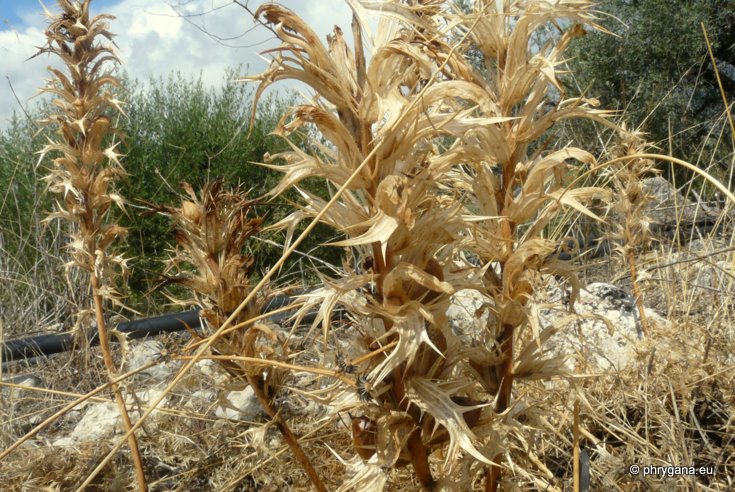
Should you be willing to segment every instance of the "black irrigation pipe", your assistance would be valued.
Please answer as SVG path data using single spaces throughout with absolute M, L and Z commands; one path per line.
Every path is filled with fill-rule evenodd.
M 64 333 L 44 335 L 7 341 L 2 344 L 2 359 L 3 363 L 59 353 L 72 350 L 75 344 L 74 335 L 68 332 Z M 168 333 L 186 330 L 187 326 L 195 331 L 202 327 L 197 309 L 182 312 L 120 323 L 115 328 L 120 332 L 126 334 L 129 339 L 136 339 Z M 284 295 L 274 297 L 265 307 L 263 311 L 268 312 L 284 307 L 292 302 L 291 297 Z M 278 323 L 288 318 L 291 313 L 283 312 L 269 317 L 272 321 Z M 99 339 L 96 332 L 91 334 L 89 342 L 91 346 L 99 345 Z M 316 312 L 305 315 L 304 322 L 312 322 L 315 318 Z M 116 341 L 116 337 L 112 337 L 111 341 Z

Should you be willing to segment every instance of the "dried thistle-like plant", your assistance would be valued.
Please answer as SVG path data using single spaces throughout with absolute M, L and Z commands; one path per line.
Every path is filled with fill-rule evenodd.
M 312 176 L 323 178 L 340 190 L 334 205 L 300 190 L 306 203 L 279 224 L 291 233 L 300 219 L 317 217 L 347 237 L 332 245 L 356 248 L 366 269 L 358 273 L 345 268 L 344 278 L 326 279 L 324 287 L 306 296 L 306 309 L 320 304 L 326 347 L 331 309 L 339 302 L 352 314 L 358 392 L 348 387 L 333 403 L 336 410 L 354 411 L 353 436 L 358 454 L 367 461 L 350 486 L 385 483 L 381 469 L 411 464 L 421 485 L 430 489 L 439 482 L 468 488 L 472 473 L 453 473 L 483 463 L 492 466 L 485 486 L 494 491 L 500 483 L 499 461 L 505 452 L 503 416 L 510 406 L 513 381 L 520 378 L 537 379 L 557 374 L 558 360 L 543 360 L 541 346 L 550 333 L 538 335 L 520 351 L 515 349 L 527 320 L 526 305 L 534 289 L 534 277 L 544 272 L 576 278 L 553 254 L 556 245 L 542 238 L 543 229 L 563 205 L 593 216 L 582 202 L 606 194 L 599 188 L 567 188 L 564 178 L 570 162 L 594 164 L 594 156 L 578 148 L 566 148 L 550 152 L 528 150 L 560 119 L 584 117 L 603 120 L 604 113 L 594 109 L 596 101 L 579 98 L 563 99 L 549 107 L 549 91 L 563 93 L 556 69 L 571 38 L 585 32 L 576 22 L 594 25 L 588 1 L 534 2 L 475 1 L 468 12 L 456 13 L 443 2 L 362 2 L 348 1 L 353 10 L 353 54 L 338 27 L 323 46 L 313 31 L 294 13 L 273 3 L 262 6 L 255 14 L 271 25 L 282 42 L 269 69 L 253 79 L 260 82 L 257 95 L 276 80 L 292 78 L 309 84 L 319 96 L 314 102 L 293 108 L 278 127 L 284 138 L 301 127 L 314 127 L 326 141 L 313 155 L 298 149 L 265 158 L 269 167 L 285 173 L 273 196 Z M 446 315 L 450 294 L 468 286 L 487 294 L 493 316 L 480 345 L 467 348 L 450 328 Z M 571 26 L 556 40 L 534 50 L 530 37 L 544 25 L 555 25 L 559 18 Z M 369 63 L 362 37 L 367 11 L 372 8 L 381 16 Z M 451 262 L 457 249 L 472 249 L 483 262 L 483 268 L 456 270 Z M 432 470 L 429 455 L 447 446 L 440 471 Z M 485 66 L 473 66 L 466 55 L 471 48 L 480 51 Z
M 61 14 L 54 15 L 46 11 L 51 21 L 46 31 L 47 45 L 38 52 L 59 56 L 68 69 L 68 73 L 49 67 L 53 77 L 42 91 L 56 96 L 53 103 L 57 111 L 41 123 L 57 127 L 57 135 L 41 152 L 41 160 L 49 153 L 61 154 L 53 160 L 49 175 L 45 178 L 51 191 L 57 194 L 56 209 L 46 220 L 60 218 L 72 223 L 69 247 L 73 259 L 66 267 L 78 267 L 89 273 L 93 293 L 94 311 L 104 362 L 111 381 L 115 378 L 116 370 L 113 363 L 104 313 L 104 300 L 120 304 L 119 296 L 114 287 L 116 276 L 126 271 L 126 260 L 122 256 L 109 254 L 108 249 L 113 242 L 125 235 L 126 230 L 108 219 L 108 212 L 113 203 L 123 209 L 125 201 L 114 189 L 114 183 L 125 174 L 116 151 L 117 142 L 105 147 L 107 138 L 116 133 L 111 120 L 121 110 L 120 102 L 114 98 L 111 88 L 119 85 L 119 80 L 105 71 L 106 63 L 119 61 L 110 47 L 99 42 L 100 36 L 112 40 L 107 21 L 114 18 L 105 14 L 89 17 L 90 1 L 76 2 L 60 0 Z M 147 490 L 142 462 L 135 435 L 131 434 L 128 441 L 132 453 L 139 490 Z M 112 384 L 113 389 L 126 432 L 132 427 L 122 392 L 118 384 Z
M 199 197 L 188 183 L 182 185 L 187 195 L 179 207 L 152 207 L 173 220 L 176 247 L 164 270 L 165 284 L 174 283 L 186 288 L 194 295 L 193 299 L 171 299 L 177 304 L 201 308 L 200 315 L 212 332 L 216 332 L 236 311 L 242 301 L 247 298 L 252 289 L 250 278 L 254 258 L 244 252 L 248 239 L 260 230 L 262 219 L 254 215 L 252 207 L 256 200 L 249 200 L 242 188 L 230 193 L 224 189 L 222 179 L 206 183 Z M 218 363 L 234 378 L 250 385 L 263 408 L 277 427 L 317 490 L 326 490 L 320 478 L 281 414 L 274 400 L 284 371 L 272 365 L 257 363 L 261 360 L 287 361 L 287 346 L 269 326 L 255 319 L 262 314 L 268 295 L 260 291 L 244 309 L 240 310 L 232 321 L 233 326 L 211 343 L 211 350 Z M 190 348 L 198 346 L 199 341 Z
M 445 316 L 453 286 L 443 279 L 449 251 L 446 247 L 456 241 L 462 228 L 461 204 L 443 198 L 435 184 L 454 164 L 454 160 L 441 155 L 433 143 L 436 138 L 466 131 L 478 121 L 469 117 L 473 110 L 460 108 L 456 99 L 467 96 L 460 82 L 438 82 L 437 75 L 452 47 L 442 42 L 437 27 L 439 4 L 410 7 L 392 3 L 402 22 L 408 14 L 421 30 L 394 24 L 401 31 L 391 32 L 387 23 L 381 31 L 368 68 L 359 18 L 365 12 L 356 2 L 353 29 L 355 53 L 351 52 L 337 27 L 324 47 L 310 28 L 290 10 L 271 4 L 263 6 L 255 14 L 264 17 L 284 43 L 269 70 L 260 76 L 258 94 L 273 81 L 291 77 L 309 83 L 321 97 L 312 104 L 297 106 L 282 121 L 278 131 L 285 137 L 300 127 L 313 125 L 329 143 L 312 156 L 295 147 L 291 151 L 267 158 L 285 161 L 286 165 L 266 164 L 286 175 L 272 194 L 276 195 L 310 176 L 322 177 L 337 187 L 347 187 L 339 201 L 329 210 L 321 198 L 302 191 L 307 203 L 280 224 L 291 232 L 300 220 L 324 212 L 323 221 L 348 237 L 332 245 L 356 248 L 368 270 L 355 273 L 346 270 L 343 278 L 325 279 L 325 286 L 307 296 L 304 310 L 320 304 L 325 343 L 328 338 L 330 313 L 336 302 L 342 304 L 355 318 L 352 360 L 359 360 L 356 390 L 348 385 L 335 401 L 335 411 L 356 411 L 352 426 L 357 452 L 373 464 L 367 481 L 383 482 L 381 469 L 411 463 L 421 484 L 430 488 L 435 482 L 429 463 L 429 453 L 450 441 L 445 470 L 450 470 L 460 449 L 490 463 L 475 447 L 469 426 L 474 425 L 483 403 L 465 375 L 450 376 L 459 361 L 454 356 L 457 347 Z M 367 298 L 352 296 L 354 290 L 374 284 Z M 432 38 L 438 41 L 431 51 L 422 49 Z M 447 432 L 433 432 L 441 425 Z M 447 63 L 446 71 L 456 69 Z
M 572 304 L 575 298 L 578 282 L 572 270 L 554 254 L 557 244 L 543 237 L 544 228 L 564 205 L 597 219 L 583 203 L 593 198 L 605 197 L 609 194 L 601 188 L 571 186 L 565 179 L 575 162 L 578 173 L 583 165 L 595 165 L 595 158 L 588 152 L 572 146 L 549 152 L 541 141 L 553 125 L 561 119 L 586 118 L 604 121 L 605 113 L 595 109 L 597 101 L 581 98 L 566 98 L 558 77 L 558 65 L 562 63 L 565 50 L 572 39 L 585 33 L 581 23 L 598 29 L 588 1 L 534 2 L 480 2 L 475 3 L 468 13 L 459 16 L 460 30 L 468 33 L 484 64 L 485 79 L 473 84 L 484 99 L 474 99 L 487 117 L 504 118 L 504 123 L 479 126 L 465 133 L 456 147 L 472 153 L 467 171 L 457 181 L 470 191 L 473 208 L 486 218 L 470 226 L 470 247 L 485 265 L 480 290 L 490 298 L 492 315 L 485 335 L 487 342 L 469 362 L 482 380 L 483 387 L 494 395 L 494 411 L 500 415 L 510 408 L 513 382 L 522 379 L 544 379 L 559 374 L 558 360 L 543 358 L 543 342 L 551 333 L 534 333 L 531 341 L 520 329 L 528 325 L 529 312 L 526 307 L 543 273 L 567 277 L 573 285 Z M 531 39 L 536 31 L 562 19 L 568 27 L 558 37 L 535 49 Z M 486 490 L 496 490 L 501 482 L 499 462 L 503 456 L 498 453 L 486 481 Z
M 247 297 L 251 287 L 249 278 L 254 260 L 252 256 L 242 253 L 249 238 L 259 230 L 262 219 L 253 215 L 252 206 L 256 201 L 247 199 L 244 192 L 226 192 L 220 179 L 205 184 L 199 198 L 189 183 L 181 183 L 186 195 L 179 207 L 152 207 L 172 219 L 176 244 L 172 257 L 167 261 L 164 273 L 165 282 L 183 285 L 195 296 L 193 300 L 171 299 L 177 304 L 188 306 L 194 305 L 202 309 L 201 316 L 212 326 L 218 326 L 232 314 L 243 298 Z M 260 298 L 239 315 L 238 322 L 246 321 L 259 313 L 262 302 Z

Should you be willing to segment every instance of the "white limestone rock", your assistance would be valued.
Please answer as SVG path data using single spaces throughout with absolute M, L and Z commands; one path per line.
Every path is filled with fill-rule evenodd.
M 244 390 L 235 391 L 231 391 L 221 398 L 215 410 L 215 416 L 219 418 L 232 420 L 255 421 L 260 420 L 264 413 L 251 387 L 247 386 Z
M 127 369 L 131 371 L 147 365 L 151 363 L 157 364 L 142 371 L 136 375 L 136 379 L 141 379 L 152 380 L 156 382 L 162 382 L 167 381 L 180 365 L 179 361 L 166 361 L 160 356 L 164 346 L 159 340 L 146 340 L 132 345 L 126 357 Z
M 115 402 L 106 402 L 87 405 L 86 411 L 81 419 L 69 434 L 53 442 L 53 446 L 74 446 L 84 442 L 97 442 L 113 438 L 121 422 L 119 411 Z
M 586 372 L 599 372 L 624 369 L 636 360 L 638 343 L 642 338 L 638 311 L 632 296 L 613 285 L 602 283 L 594 283 L 582 289 L 575 305 L 576 316 L 572 316 L 568 309 L 567 296 L 552 280 L 546 290 L 539 293 L 529 305 L 533 322 L 539 332 L 555 326 L 559 329 L 546 343 L 548 357 L 580 354 L 586 359 Z M 452 296 L 448 317 L 455 333 L 461 337 L 479 340 L 490 315 L 487 309 L 481 309 L 486 300 L 483 296 L 475 291 L 463 290 Z M 668 322 L 652 309 L 644 308 L 648 322 L 664 325 Z M 574 358 L 570 357 L 566 363 L 567 369 L 573 370 L 575 365 Z
M 52 442 L 54 446 L 74 446 L 84 442 L 96 442 L 113 439 L 117 435 L 122 434 L 122 421 L 118 407 L 115 401 L 95 403 L 88 403 L 78 410 L 83 414 L 68 434 Z M 131 394 L 126 394 L 126 404 L 131 421 L 135 422 L 139 419 L 140 413 L 138 409 L 144 410 L 161 396 L 163 391 L 159 389 L 148 388 L 139 390 L 135 395 Z M 159 413 L 157 409 L 147 417 L 144 425 L 147 430 L 153 430 L 156 426 L 156 418 Z M 158 408 L 163 408 L 166 404 L 166 397 L 159 404 Z
M 569 311 L 560 306 L 560 309 L 542 308 L 537 310 L 540 329 L 546 329 L 554 325 L 559 329 L 546 343 L 552 355 L 581 355 L 586 363 L 586 372 L 602 372 L 624 370 L 637 360 L 637 343 L 642 340 L 639 314 L 633 297 L 624 291 L 610 284 L 602 283 L 594 283 L 582 289 L 574 307 L 575 311 L 579 316 L 570 317 Z M 648 323 L 666 325 L 667 321 L 650 308 L 644 308 Z M 570 357 L 567 361 L 567 369 L 574 370 L 574 359 Z

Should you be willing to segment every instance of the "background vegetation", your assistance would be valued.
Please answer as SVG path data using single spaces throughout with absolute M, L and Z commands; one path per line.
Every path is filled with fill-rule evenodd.
M 132 258 L 129 284 L 130 306 L 140 311 L 158 312 L 167 310 L 159 293 L 148 294 L 159 278 L 161 263 L 174 243 L 169 224 L 159 215 L 144 215 L 144 202 L 168 205 L 177 202 L 182 180 L 189 182 L 197 189 L 210 178 L 223 177 L 226 186 L 243 185 L 253 198 L 263 195 L 279 181 L 280 173 L 248 163 L 262 161 L 266 152 L 275 153 L 287 149 L 284 140 L 271 134 L 293 97 L 279 93 L 261 101 L 252 129 L 248 132 L 253 91 L 249 85 L 233 82 L 238 70 L 232 69 L 225 74 L 220 88 L 206 88 L 201 80 L 176 73 L 146 82 L 123 77 L 120 99 L 126 100 L 125 110 L 128 117 L 118 124 L 127 137 L 122 145 L 128 177 L 123 184 L 124 195 L 133 197 L 129 216 L 119 216 L 120 224 L 130 230 L 124 250 Z M 0 246 L 4 251 L 4 262 L 12 262 L 17 279 L 6 279 L 5 286 L 0 288 L 0 298 L 21 297 L 30 300 L 40 298 L 28 292 L 37 288 L 19 279 L 34 279 L 35 285 L 42 285 L 61 302 L 69 288 L 58 263 L 48 262 L 49 252 L 59 248 L 55 230 L 42 230 L 38 223 L 52 206 L 52 197 L 44 193 L 43 164 L 39 168 L 37 151 L 43 146 L 47 135 L 35 122 L 50 109 L 45 103 L 38 103 L 27 116 L 15 113 L 0 136 Z M 254 269 L 256 276 L 281 255 L 282 234 L 265 232 L 252 246 L 257 260 Z M 300 249 L 323 261 L 335 264 L 339 252 L 332 248 L 319 248 L 319 244 L 334 238 L 321 226 Z M 292 192 L 269 203 L 263 202 L 254 208 L 273 222 L 287 215 Z M 311 281 L 315 276 L 301 267 L 305 257 L 296 255 L 284 268 L 284 275 Z M 309 179 L 303 187 L 321 196 L 326 196 L 326 189 Z M 56 308 L 59 304 L 46 301 L 46 312 Z M 295 144 L 305 146 L 305 140 L 297 134 Z M 317 260 L 316 268 L 325 268 Z
M 735 91 L 735 4 L 727 0 L 702 0 L 694 2 L 683 0 L 600 0 L 597 8 L 605 13 L 601 22 L 614 36 L 592 30 L 571 44 L 569 65 L 575 75 L 566 79 L 567 90 L 572 93 L 582 91 L 600 99 L 601 107 L 621 111 L 632 128 L 639 128 L 648 133 L 648 138 L 663 151 L 710 169 L 732 190 L 732 133 L 725 114 L 715 69 L 710 60 L 701 24 L 706 28 L 724 90 L 731 100 Z M 600 145 L 590 132 L 588 139 L 590 145 Z M 668 166 L 663 170 L 670 176 Z

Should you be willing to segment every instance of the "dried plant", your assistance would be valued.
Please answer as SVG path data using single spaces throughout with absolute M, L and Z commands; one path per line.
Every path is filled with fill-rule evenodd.
M 114 286 L 116 277 L 126 272 L 126 259 L 108 252 L 112 243 L 125 235 L 125 229 L 108 220 L 108 213 L 113 203 L 124 210 L 124 199 L 113 190 L 115 182 L 125 174 L 116 151 L 117 143 L 107 144 L 110 136 L 117 134 L 111 122 L 116 113 L 121 112 L 120 102 L 114 98 L 111 89 L 119 85 L 118 79 L 104 71 L 108 64 L 118 62 L 112 48 L 99 42 L 100 36 L 112 41 L 107 22 L 114 17 L 105 14 L 89 17 L 90 1 L 76 2 L 59 0 L 60 14 L 45 13 L 51 20 L 46 32 L 47 44 L 38 52 L 59 56 L 68 69 L 68 73 L 49 67 L 52 77 L 42 91 L 55 96 L 53 103 L 57 111 L 41 123 L 57 127 L 57 138 L 50 141 L 41 152 L 41 160 L 49 153 L 61 154 L 53 160 L 49 175 L 45 178 L 51 191 L 57 194 L 56 209 L 46 220 L 63 219 L 70 223 L 69 244 L 72 259 L 66 266 L 79 268 L 89 273 L 93 294 L 94 312 L 104 361 L 110 380 L 115 379 L 116 371 L 113 363 L 104 313 L 104 301 L 120 304 L 119 295 Z M 135 435 L 131 434 L 128 440 L 134 462 L 138 487 L 147 490 L 142 462 Z M 120 386 L 113 383 L 113 389 L 126 432 L 132 427 Z
M 498 415 L 510 410 L 513 381 L 525 379 L 547 379 L 559 374 L 558 360 L 544 357 L 543 343 L 553 332 L 554 328 L 526 337 L 522 328 L 528 325 L 527 304 L 538 285 L 538 277 L 544 273 L 566 277 L 572 285 L 571 306 L 576 296 L 578 281 L 567 263 L 557 259 L 558 244 L 542 237 L 544 229 L 564 205 L 597 219 L 583 202 L 608 196 L 605 190 L 593 187 L 575 187 L 568 177 L 571 170 L 580 175 L 582 165 L 595 165 L 595 157 L 583 150 L 572 146 L 549 152 L 541 141 L 552 126 L 561 119 L 586 118 L 604 121 L 605 113 L 595 109 L 596 100 L 566 97 L 558 78 L 558 67 L 563 61 L 564 52 L 572 38 L 585 34 L 580 22 L 597 29 L 589 1 L 563 1 L 552 4 L 545 2 L 476 2 L 471 12 L 460 17 L 460 26 L 469 33 L 473 43 L 481 53 L 487 75 L 478 89 L 486 98 L 487 116 L 507 119 L 504 123 L 474 129 L 464 135 L 457 148 L 472 149 L 477 157 L 468 161 L 469 169 L 459 178 L 459 183 L 471 191 L 475 210 L 487 218 L 470 227 L 470 247 L 485 265 L 480 290 L 490 298 L 491 318 L 485 334 L 486 340 L 470 358 L 470 364 L 480 378 L 483 386 L 494 398 L 494 410 Z M 561 19 L 569 27 L 554 41 L 535 49 L 531 40 L 535 31 Z M 485 484 L 486 490 L 496 490 L 501 482 L 501 469 L 498 465 L 507 448 L 496 455 Z
M 440 199 L 435 189 L 436 178 L 454 163 L 447 159 L 437 161 L 432 139 L 448 133 L 444 126 L 456 124 L 455 131 L 468 130 L 467 122 L 456 123 L 453 99 L 464 94 L 453 84 L 425 84 L 436 76 L 440 53 L 423 53 L 420 48 L 430 35 L 402 30 L 398 37 L 377 44 L 370 66 L 366 68 L 360 24 L 354 16 L 353 33 L 357 52 L 353 55 L 345 43 L 342 32 L 337 28 L 325 48 L 307 25 L 288 9 L 270 4 L 261 7 L 255 15 L 264 17 L 284 42 L 269 70 L 261 76 L 258 94 L 274 80 L 291 77 L 308 82 L 324 100 L 294 108 L 279 124 L 283 137 L 301 127 L 312 124 L 330 144 L 320 146 L 318 155 L 309 155 L 296 148 L 268 159 L 284 159 L 287 165 L 268 165 L 287 174 L 272 194 L 276 195 L 310 176 L 322 177 L 338 187 L 349 186 L 335 206 L 326 211 L 323 220 L 349 238 L 332 245 L 357 248 L 368 271 L 325 280 L 325 286 L 307 296 L 304 311 L 321 303 L 325 342 L 328 337 L 330 310 L 338 301 L 355 316 L 353 360 L 361 356 L 357 390 L 348 386 L 342 395 L 335 397 L 336 411 L 358 410 L 351 428 L 360 455 L 386 468 L 411 462 L 420 482 L 428 488 L 434 483 L 428 460 L 430 450 L 425 444 L 451 441 L 448 465 L 460 447 L 485 460 L 472 443 L 465 412 L 475 415 L 482 402 L 464 395 L 470 382 L 459 378 L 435 383 L 455 362 L 447 357 L 449 327 L 445 312 L 454 286 L 444 281 L 441 251 L 456 238 L 462 226 L 459 205 Z M 292 230 L 302 218 L 316 216 L 327 204 L 319 198 L 302 191 L 308 203 L 279 224 Z M 433 32 L 437 6 L 414 7 L 416 21 Z M 351 292 L 374 282 L 374 293 L 364 298 L 346 296 Z M 449 432 L 433 435 L 437 425 L 444 426 Z M 442 56 L 451 51 L 448 45 L 438 45 Z M 367 479 L 381 481 L 379 467 L 371 468 L 378 474 Z M 395 4 L 406 16 L 410 9 Z
M 233 325 L 225 334 L 214 339 L 211 350 L 219 364 L 235 379 L 251 386 L 261 405 L 281 433 L 317 490 L 326 490 L 314 468 L 281 414 L 274 400 L 283 376 L 283 370 L 273 366 L 255 365 L 253 361 L 261 358 L 282 362 L 288 360 L 287 344 L 266 323 L 254 321 L 261 315 L 269 294 L 262 291 L 242 310 L 235 312 L 240 304 L 252 291 L 250 279 L 254 258 L 244 252 L 248 239 L 260 230 L 262 219 L 254 215 L 252 207 L 256 200 L 248 200 L 243 189 L 227 192 L 221 179 L 206 184 L 198 197 L 188 182 L 182 184 L 187 195 L 179 207 L 152 207 L 173 220 L 176 247 L 164 270 L 165 285 L 171 283 L 183 286 L 193 294 L 194 300 L 171 298 L 178 305 L 201 308 L 200 315 L 210 329 L 210 334 L 215 332 L 234 314 Z M 196 342 L 192 348 L 201 344 Z
M 618 133 L 618 142 L 611 152 L 616 161 L 606 169 L 611 178 L 614 200 L 611 208 L 623 221 L 617 222 L 616 229 L 613 234 L 621 243 L 616 248 L 628 264 L 631 274 L 631 282 L 641 324 L 642 333 L 648 337 L 650 330 L 644 308 L 643 296 L 639 286 L 639 277 L 635 259 L 636 249 L 646 245 L 650 240 L 650 217 L 646 216 L 647 207 L 652 199 L 643 189 L 643 178 L 657 173 L 653 159 L 636 157 L 646 153 L 648 145 L 640 132 L 626 130 L 624 124 Z
M 428 489 L 439 483 L 467 489 L 473 476 L 467 472 L 475 463 L 495 464 L 485 484 L 490 491 L 497 488 L 507 426 L 502 415 L 509 409 L 513 379 L 538 379 L 558 374 L 558 360 L 544 360 L 538 347 L 551 333 L 539 334 L 520 351 L 514 349 L 527 318 L 526 307 L 539 272 L 575 277 L 565 264 L 554 258 L 555 244 L 540 237 L 546 224 L 564 204 L 596 218 L 582 203 L 606 193 L 598 188 L 568 188 L 564 180 L 568 160 L 593 165 L 595 158 L 581 149 L 567 148 L 548 153 L 528 151 L 558 119 L 581 117 L 603 119 L 593 100 L 572 97 L 548 108 L 550 87 L 562 92 L 555 71 L 570 40 L 585 31 L 573 22 L 593 23 L 589 2 L 475 2 L 469 14 L 455 13 L 438 1 L 405 4 L 397 1 L 376 3 L 351 1 L 355 54 L 349 49 L 338 27 L 323 46 L 310 28 L 288 9 L 268 3 L 255 13 L 271 25 L 282 42 L 268 71 L 252 79 L 260 81 L 257 95 L 276 80 L 294 78 L 309 84 L 319 96 L 312 103 L 293 108 L 280 123 L 279 132 L 284 138 L 301 127 L 314 127 L 327 142 L 313 155 L 298 149 L 265 158 L 268 166 L 286 174 L 273 192 L 275 196 L 310 176 L 322 177 L 343 192 L 330 209 L 321 198 L 300 190 L 306 203 L 279 224 L 291 234 L 301 219 L 317 217 L 347 237 L 331 245 L 356 248 L 365 269 L 356 273 L 346 266 L 344 278 L 326 279 L 324 287 L 306 296 L 304 310 L 321 304 L 325 346 L 329 335 L 329 313 L 338 302 L 353 315 L 353 361 L 358 361 L 357 393 L 350 387 L 332 401 L 335 411 L 353 411 L 353 437 L 357 451 L 369 464 L 358 473 L 360 485 L 383 483 L 381 468 L 412 464 L 419 482 Z M 493 316 L 482 343 L 468 348 L 451 330 L 446 315 L 450 294 L 468 286 L 488 295 Z M 562 17 L 573 24 L 558 40 L 534 52 L 530 39 L 535 30 Z M 368 67 L 362 37 L 367 9 L 372 7 L 382 16 Z M 452 261 L 457 249 L 472 249 L 483 261 L 483 268 L 455 270 Z M 448 444 L 437 480 L 428 457 Z M 465 55 L 473 47 L 485 57 L 482 69 L 471 65 Z

